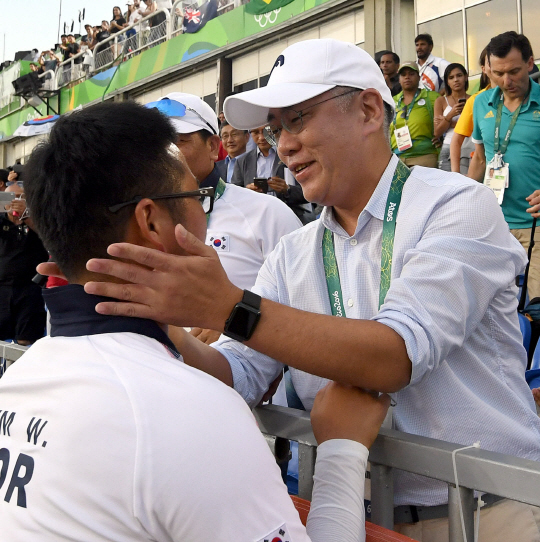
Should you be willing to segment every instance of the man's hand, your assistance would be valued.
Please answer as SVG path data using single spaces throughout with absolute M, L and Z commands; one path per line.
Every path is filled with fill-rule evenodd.
M 526 211 L 531 214 L 536 218 L 540 217 L 540 190 L 536 190 L 530 195 L 526 199 L 531 207 Z
M 431 141 L 432 141 L 432 143 L 435 148 L 439 148 L 442 147 L 442 139 L 438 137 L 433 137 Z
M 268 181 L 268 186 L 277 193 L 278 193 L 283 195 L 287 193 L 288 191 L 289 186 L 287 184 L 284 179 L 274 176 L 275 177 L 271 177 Z
M 209 345 L 217 341 L 221 335 L 222 332 L 209 329 L 202 329 L 197 327 L 191 328 L 190 334 L 192 335 L 202 342 Z
M 26 201 L 23 199 L 13 199 L 7 207 L 7 211 L 8 211 L 7 215 L 9 220 L 16 224 L 21 224 L 21 217 L 26 209 Z
M 10 171 L 8 175 L 8 177 L 7 181 L 10 182 L 16 182 L 19 174 L 14 171 Z
M 256 192 L 263 193 L 262 189 L 261 189 L 254 184 L 255 183 L 251 183 L 245 186 L 249 189 Z
M 55 262 L 44 262 L 37 265 L 36 271 L 40 274 L 44 276 L 51 276 L 57 278 L 62 279 L 67 281 L 67 279 L 58 266 Z
M 135 245 L 120 243 L 109 246 L 108 253 L 121 261 L 110 259 L 92 259 L 87 264 L 87 270 L 100 274 L 110 275 L 128 283 L 126 284 L 95 282 L 89 282 L 84 286 L 87 293 L 108 297 L 127 302 L 110 302 L 100 303 L 95 307 L 98 313 L 153 319 L 158 322 L 179 326 L 194 326 L 221 331 L 235 304 L 241 301 L 243 292 L 230 282 L 215 250 L 207 246 L 178 224 L 175 231 L 177 241 L 185 255 L 178 256 Z
M 350 386 L 345 386 L 332 381 L 324 388 L 317 393 L 311 413 L 311 418 L 314 435 L 319 445 L 323 442 L 333 439 L 347 439 L 359 442 L 368 448 L 372 445 L 385 418 L 390 402 L 390 397 L 385 394 L 380 396 L 376 393 L 369 392 Z

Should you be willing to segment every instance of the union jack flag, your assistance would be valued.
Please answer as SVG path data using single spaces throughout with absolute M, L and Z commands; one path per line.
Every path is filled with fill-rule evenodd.
M 190 8 L 186 8 L 184 18 L 187 19 L 187 22 L 198 24 L 200 22 L 200 18 L 201 14 L 199 10 L 195 10 Z

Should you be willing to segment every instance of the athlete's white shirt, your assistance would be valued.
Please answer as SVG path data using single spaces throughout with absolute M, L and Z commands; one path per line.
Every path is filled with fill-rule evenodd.
M 216 201 L 208 223 L 206 244 L 214 247 L 218 253 L 222 264 L 230 281 L 236 286 L 242 289 L 251 289 L 255 283 L 259 269 L 283 236 L 301 227 L 302 223 L 288 206 L 278 199 L 268 195 L 257 193 L 245 188 L 227 184 L 224 194 Z
M 289 542 L 310 541 L 282 482 L 279 470 L 246 404 L 236 392 L 215 379 L 178 361 L 159 341 L 134 333 L 110 333 L 77 337 L 45 337 L 38 342 L 0 378 L 0 539 L 7 542 L 106 541 L 258 542 L 284 531 Z M 368 450 L 357 442 L 333 440 L 319 446 L 312 511 L 308 526 L 312 541 L 329 541 L 331 532 L 340 541 L 364 539 L 362 489 Z M 19 477 L 19 485 L 7 500 L 6 493 Z

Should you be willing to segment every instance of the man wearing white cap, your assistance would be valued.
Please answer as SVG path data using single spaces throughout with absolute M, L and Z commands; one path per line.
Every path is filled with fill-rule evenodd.
M 196 325 L 222 330 L 230 337 L 210 348 L 186 335 L 182 350 L 185 361 L 233 385 L 251 406 L 257 404 L 284 364 L 289 365 L 295 390 L 306 409 L 311 409 L 316 392 L 330 379 L 373 390 L 395 393 L 394 423 L 398 430 L 465 445 L 479 440 L 485 449 L 540 461 L 540 421 L 523 375 L 526 361 L 517 319 L 515 279 L 526 263 L 525 253 L 509 232 L 497 202 L 490 190 L 459 175 L 418 166 L 411 171 L 391 153 L 388 132 L 395 104 L 378 66 L 367 53 L 351 44 L 330 40 L 313 40 L 292 44 L 277 58 L 267 86 L 230 97 L 223 108 L 228 122 L 241 130 L 268 123 L 268 135 L 278 139 L 278 154 L 300 182 L 307 200 L 326 206 L 319 220 L 283 238 L 261 269 L 253 292 L 242 292 L 227 281 L 214 253 L 179 226 L 176 237 L 187 256 L 172 256 L 125 244 L 110 246 L 110 254 L 152 267 L 152 271 L 124 261 L 90 260 L 88 269 L 136 282 L 133 286 L 102 283 L 86 284 L 86 291 L 131 302 L 98 304 L 99 313 L 139 315 L 178 325 Z M 447 484 L 398 471 L 395 477 L 395 521 L 417 540 L 448 540 Z M 539 509 L 487 495 L 480 530 L 480 541 L 538 540 Z
M 263 196 L 224 182 L 215 164 L 219 147 L 218 124 L 217 116 L 210 106 L 197 96 L 185 93 L 172 92 L 157 102 L 152 102 L 146 107 L 155 107 L 169 117 L 178 134 L 177 145 L 182 152 L 189 167 L 201 186 L 214 188 L 216 196 L 214 208 L 207 218 L 208 222 L 206 244 L 215 249 L 231 282 L 242 289 L 251 289 L 255 283 L 258 272 L 265 260 L 283 236 L 299 228 L 302 224 L 292 211 L 282 202 L 270 196 Z M 192 333 L 209 344 L 219 338 L 220 332 L 195 328 Z

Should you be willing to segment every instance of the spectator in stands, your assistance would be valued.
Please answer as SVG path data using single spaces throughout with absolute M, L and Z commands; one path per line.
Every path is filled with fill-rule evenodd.
M 438 93 L 419 88 L 420 77 L 418 68 L 415 62 L 407 62 L 402 64 L 399 71 L 400 83 L 403 89 L 398 95 L 393 97 L 396 104 L 396 114 L 390 129 L 392 150 L 408 166 L 420 165 L 427 167 L 437 167 L 438 157 L 437 139 L 434 135 L 434 104 L 438 97 Z
M 68 42 L 70 50 L 69 58 L 72 58 L 77 56 L 81 51 L 80 45 L 76 42 L 75 37 L 72 33 L 68 37 Z M 74 63 L 74 73 L 72 73 L 71 78 L 73 80 L 80 78 L 82 74 L 81 71 L 81 65 L 84 59 L 82 55 L 75 58 Z
M 129 16 L 128 23 L 129 26 L 134 26 L 142 17 L 142 16 L 139 10 L 140 8 L 140 0 L 128 0 L 127 4 Z M 126 32 L 126 36 L 128 39 L 134 37 L 137 31 L 137 28 L 131 28 Z M 131 47 L 134 49 L 137 47 Z
M 0 169 L 0 192 L 4 192 L 6 189 L 9 175 L 9 171 L 6 169 Z
M 455 127 L 450 146 L 451 170 L 458 173 L 467 174 L 469 167 L 469 163 L 479 159 L 473 155 L 471 162 L 470 156 L 474 150 L 474 143 L 470 140 L 473 130 L 473 107 L 475 99 L 479 94 L 491 88 L 495 88 L 496 84 L 491 79 L 491 70 L 487 58 L 487 52 L 488 50 L 487 45 L 480 54 L 479 61 L 482 72 L 479 87 L 481 90 L 472 96 L 466 103 Z
M 4 209 L 8 212 L 0 215 L 0 340 L 13 339 L 21 345 L 31 345 L 45 334 L 45 310 L 40 287 L 32 282 L 37 264 L 48 261 L 48 254 L 37 235 L 30 226 L 33 226 L 31 220 L 23 219 L 26 208 L 22 187 L 15 182 L 5 189 L 6 192 L 14 192 L 17 196 Z M 13 175 L 10 182 L 14 182 Z
M 55 72 L 57 67 L 61 60 L 54 51 L 51 50 L 42 52 L 38 61 L 44 72 L 50 71 Z M 52 79 L 51 74 L 46 74 L 44 77 L 48 84 Z
M 263 189 L 255 184 L 254 178 L 267 179 L 268 193 L 280 199 L 287 204 L 304 224 L 314 219 L 313 213 L 304 206 L 308 203 L 303 194 L 301 187 L 292 176 L 290 185 L 285 180 L 285 166 L 279 158 L 275 149 L 267 140 L 264 133 L 264 127 L 258 127 L 250 131 L 251 136 L 258 148 L 247 152 L 237 160 L 231 180 L 232 184 L 245 187 L 256 192 L 263 193 Z
M 31 63 L 30 66 L 31 71 L 36 73 L 41 74 L 44 72 L 43 68 L 44 67 L 39 64 L 35 63 Z
M 316 392 L 328 378 L 373 390 L 396 392 L 393 419 L 396 429 L 467 446 L 478 439 L 483 449 L 540 461 L 540 423 L 524 374 L 526 356 L 517 320 L 514 279 L 525 267 L 526 254 L 509 232 L 494 196 L 477 182 L 436 169 L 417 167 L 410 172 L 391 152 L 387 130 L 395 104 L 377 64 L 362 48 L 336 40 L 310 40 L 293 44 L 282 52 L 266 86 L 233 96 L 223 104 L 227 120 L 241 130 L 269 122 L 278 136 L 278 151 L 303 187 L 307 199 L 327 205 L 318 221 L 286 236 L 266 261 L 251 293 L 262 296 L 261 300 L 231 286 L 215 253 L 179 226 L 176 239 L 186 253 L 182 257 L 126 244 L 109 246 L 110 259 L 92 260 L 87 265 L 92 272 L 126 278 L 138 284 L 86 283 L 86 292 L 120 300 L 97 304 L 97 313 L 155 318 L 178 325 L 197 325 L 224 330 L 229 337 L 210 348 L 185 335 L 184 361 L 214 375 L 233 386 L 252 405 L 256 405 L 282 367 L 287 363 L 298 397 L 308 411 Z M 396 470 L 394 474 L 394 514 L 400 530 L 420 541 L 448 540 L 448 487 L 446 483 Z M 540 509 L 486 495 L 489 503 L 481 510 L 480 540 L 495 542 L 537 542 L 540 523 Z
M 9 473 L 15 491 L 2 492 L 2 539 L 19 540 L 22 533 L 40 532 L 39 541 L 98 540 L 255 541 L 280 537 L 297 542 L 326 542 L 332 537 L 341 542 L 356 542 L 365 538 L 363 494 L 367 456 L 389 405 L 388 395 L 377 399 L 368 393 L 335 384 L 328 386 L 318 397 L 313 413 L 313 429 L 319 443 L 313 499 L 307 534 L 275 466 L 274 459 L 250 411 L 237 394 L 213 378 L 180 362 L 180 355 L 157 321 L 100 317 L 93 311 L 97 298 L 84 293 L 84 283 L 97 277 L 84 268 L 88 256 L 105 254 L 111 238 L 180 253 L 173 230 L 181 223 L 203 239 L 207 221 L 201 203 L 211 205 L 212 197 L 203 193 L 174 148 L 175 132 L 163 115 L 129 101 L 99 104 L 58 120 L 47 143 L 33 152 L 29 165 L 35 182 L 30 182 L 28 197 L 38 229 L 54 257 L 69 278 L 71 284 L 44 292 L 51 313 L 52 335 L 38 342 L 0 379 L 1 408 L 33 421 L 37 446 L 27 444 L 31 432 L 18 430 L 16 421 L 8 434 L 0 433 L 3 477 L 11 460 L 18 465 Z M 166 194 L 177 198 L 159 199 Z
M 449 62 L 441 58 L 432 55 L 433 41 L 431 34 L 424 34 L 419 34 L 415 39 L 415 43 L 417 58 L 417 62 L 420 72 L 420 87 L 430 91 L 440 92 L 442 94 L 444 91 L 444 83 L 443 78 L 444 72 Z
M 92 48 L 93 36 L 94 31 L 93 30 L 92 26 L 90 24 L 86 24 L 85 27 L 86 34 L 81 38 L 81 47 L 85 46 L 90 49 Z
M 110 23 L 109 28 L 109 33 L 113 35 L 118 33 L 126 27 L 129 26 L 122 14 L 121 8 L 116 5 L 113 9 L 113 18 Z M 115 58 L 119 56 L 123 48 L 122 42 L 126 39 L 126 34 L 119 34 L 117 38 L 117 47 L 113 46 L 114 50 L 113 53 Z
M 469 85 L 468 78 L 468 74 L 465 67 L 458 63 L 450 63 L 446 69 L 444 75 L 444 86 L 446 90 L 446 95 L 438 97 L 434 106 L 434 135 L 437 139 L 444 136 L 443 144 L 439 156 L 439 168 L 447 171 L 451 171 L 450 153 L 450 146 L 454 131 L 455 126 L 459 118 L 467 100 L 470 96 L 467 92 Z
M 536 173 L 540 157 L 540 86 L 528 77 L 533 63 L 532 47 L 526 36 L 512 31 L 493 37 L 488 46 L 488 59 L 493 80 L 498 86 L 477 96 L 474 105 L 474 124 L 473 137 L 479 167 L 470 167 L 469 176 L 479 181 L 483 179 L 494 189 L 511 232 L 526 250 L 529 245 L 531 232 L 532 216 L 540 216 L 540 195 L 538 177 Z M 540 250 L 536 247 L 540 245 L 540 233 L 530 263 L 528 284 L 529 298 L 540 296 Z M 494 186 L 483 172 L 494 169 L 502 181 Z
M 108 20 L 103 20 L 101 25 L 97 27 L 94 36 L 94 53 L 96 60 L 96 64 L 95 68 L 98 69 L 105 65 L 113 60 L 113 56 L 110 47 L 110 43 L 100 44 L 105 40 L 110 37 Z
M 399 80 L 399 75 L 400 59 L 398 55 L 391 51 L 381 51 L 379 65 L 384 76 L 387 84 L 391 91 L 392 97 L 400 93 L 402 89 Z
M 250 136 L 249 132 L 246 130 L 238 130 L 234 128 L 225 121 L 223 121 L 221 125 L 221 139 L 224 147 L 227 153 L 227 157 L 223 160 L 217 162 L 216 165 L 218 168 L 223 179 L 230 184 L 237 159 L 246 152 L 246 146 Z
M 68 41 L 68 37 L 66 34 L 62 34 L 61 37 L 61 41 L 60 48 L 62 52 L 63 57 L 62 61 L 66 61 L 69 57 L 71 50 Z

